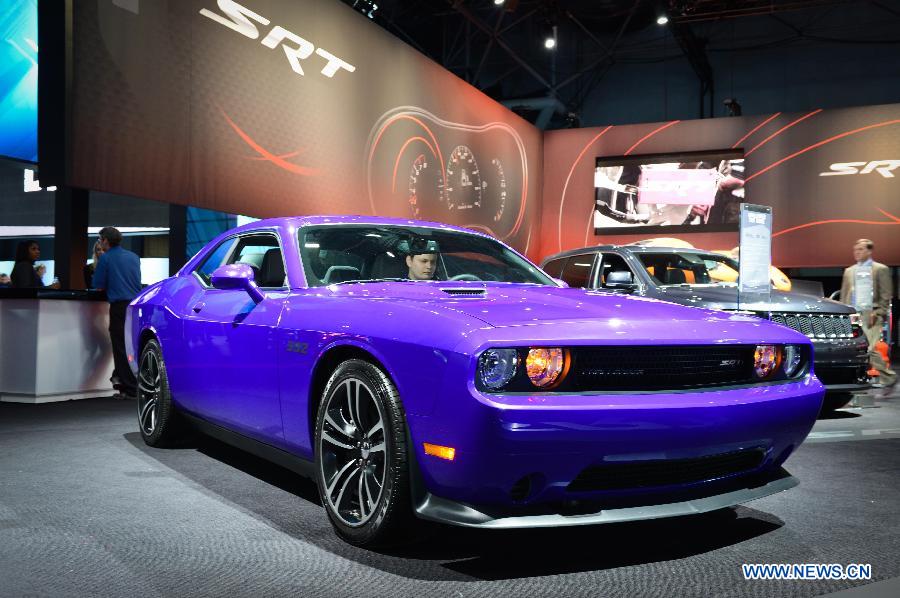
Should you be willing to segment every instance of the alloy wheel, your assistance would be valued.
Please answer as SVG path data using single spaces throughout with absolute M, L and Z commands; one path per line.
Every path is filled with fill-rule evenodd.
M 159 358 L 153 350 L 144 351 L 141 361 L 138 374 L 138 403 L 139 425 L 146 436 L 152 435 L 156 428 L 159 418 L 161 391 L 161 376 Z
M 350 377 L 342 381 L 331 394 L 325 406 L 324 423 L 319 441 L 321 475 L 325 485 L 322 493 L 332 512 L 346 525 L 356 527 L 363 525 L 372 517 L 380 500 L 385 483 L 387 472 L 385 418 L 381 405 L 370 387 L 357 377 Z

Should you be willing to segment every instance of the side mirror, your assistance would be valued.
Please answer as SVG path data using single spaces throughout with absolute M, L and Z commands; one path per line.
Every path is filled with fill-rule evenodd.
M 607 274 L 605 286 L 607 288 L 626 290 L 633 290 L 637 287 L 634 282 L 633 275 L 630 271 L 614 271 Z
M 557 278 L 551 277 L 552 279 L 559 287 L 564 288 L 569 288 L 569 285 L 564 280 Z
M 221 266 L 214 271 L 211 276 L 211 283 L 214 288 L 222 290 L 243 290 L 247 292 L 255 303 L 259 303 L 265 298 L 265 294 L 261 291 L 255 282 L 255 276 L 253 270 L 249 265 L 239 263 Z

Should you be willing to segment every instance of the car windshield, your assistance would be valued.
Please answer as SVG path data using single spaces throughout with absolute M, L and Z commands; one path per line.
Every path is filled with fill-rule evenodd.
M 737 261 L 729 257 L 714 253 L 680 252 L 637 252 L 636 255 L 655 283 L 661 286 L 684 285 L 735 284 L 738 278 L 739 266 Z
M 299 246 L 308 286 L 381 281 L 484 281 L 534 284 L 556 286 L 553 280 L 534 265 L 495 240 L 473 234 L 436 228 L 381 225 L 341 225 L 307 226 L 299 231 Z

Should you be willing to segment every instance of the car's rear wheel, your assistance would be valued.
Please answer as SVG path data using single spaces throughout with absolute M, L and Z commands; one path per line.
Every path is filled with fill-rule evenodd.
M 165 365 L 158 340 L 150 339 L 145 344 L 140 355 L 137 380 L 138 384 L 137 394 L 139 427 L 142 437 L 146 444 L 156 447 L 176 446 L 184 440 L 185 426 L 173 404 Z
M 321 497 L 331 522 L 339 535 L 350 543 L 361 546 L 381 545 L 403 540 L 411 530 L 414 519 L 411 509 L 405 417 L 397 390 L 385 373 L 369 362 L 357 359 L 351 359 L 340 363 L 327 383 L 319 408 L 315 438 L 317 480 Z

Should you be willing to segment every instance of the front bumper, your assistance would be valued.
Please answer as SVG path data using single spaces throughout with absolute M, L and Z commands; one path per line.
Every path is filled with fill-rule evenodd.
M 483 395 L 471 385 L 448 386 L 432 415 L 408 417 L 417 467 L 416 509 L 420 517 L 479 527 L 504 527 L 585 523 L 639 519 L 717 509 L 789 488 L 778 474 L 781 465 L 809 433 L 821 407 L 825 389 L 813 375 L 801 380 L 783 383 L 691 392 L 560 395 Z M 572 483 L 587 471 L 598 468 L 695 461 L 751 451 L 763 456 L 749 469 L 660 485 L 586 489 Z M 453 462 L 424 454 L 423 442 L 456 448 Z M 574 503 L 579 514 L 569 514 Z
M 868 346 L 865 336 L 852 339 L 813 340 L 814 352 L 814 368 L 817 376 L 824 385 L 828 393 L 842 393 L 866 391 L 870 388 L 867 382 L 868 358 Z
M 464 527 L 490 529 L 507 529 L 574 526 L 614 523 L 698 514 L 738 505 L 783 491 L 798 485 L 798 480 L 780 468 L 762 481 L 755 480 L 744 487 L 707 496 L 702 496 L 666 503 L 606 509 L 601 508 L 595 512 L 571 514 L 561 513 L 526 514 L 497 514 L 482 511 L 467 505 L 426 494 L 415 507 L 416 515 L 423 519 Z

